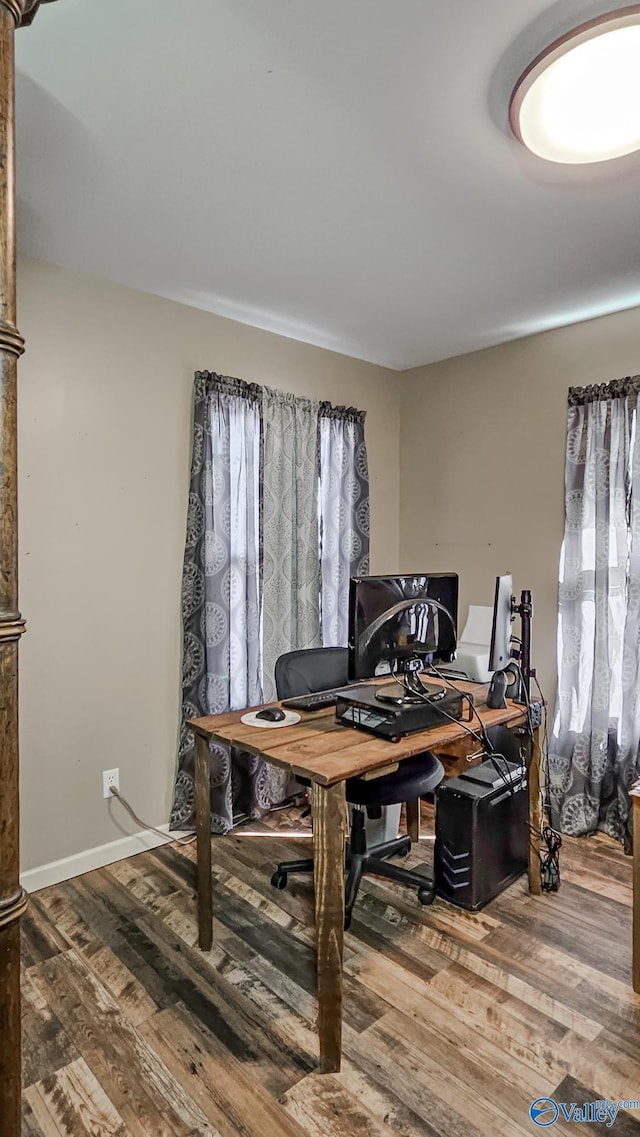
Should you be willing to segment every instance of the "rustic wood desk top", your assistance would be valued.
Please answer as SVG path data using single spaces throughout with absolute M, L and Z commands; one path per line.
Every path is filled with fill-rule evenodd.
M 324 785 L 329 785 L 379 769 L 428 750 L 440 750 L 466 739 L 472 748 L 480 746 L 464 728 L 479 730 L 477 719 L 464 724 L 450 722 L 408 735 L 393 743 L 359 730 L 343 726 L 336 721 L 334 706 L 323 711 L 303 712 L 299 723 L 279 730 L 259 728 L 242 724 L 241 718 L 245 711 L 237 711 L 189 720 L 187 725 L 198 735 L 207 739 L 213 739 L 262 756 L 277 765 L 291 769 L 293 773 Z M 486 728 L 500 724 L 515 724 L 526 719 L 523 707 L 509 700 L 506 708 L 493 710 L 483 705 L 488 687 L 456 682 L 458 688 L 473 694 L 479 714 Z

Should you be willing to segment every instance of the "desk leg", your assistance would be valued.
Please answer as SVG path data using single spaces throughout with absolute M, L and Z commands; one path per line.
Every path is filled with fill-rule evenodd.
M 633 939 L 633 955 L 632 968 L 633 988 L 636 993 L 640 994 L 640 793 L 636 792 L 631 793 L 633 813 L 633 890 L 632 913 Z
M 195 801 L 197 848 L 197 896 L 198 918 L 198 940 L 200 949 L 207 952 L 212 948 L 213 932 L 211 857 L 211 824 L 209 742 L 207 738 L 196 735 L 195 778 Z
M 529 811 L 529 862 L 528 871 L 529 893 L 536 895 L 541 895 L 540 852 L 540 832 L 542 821 L 542 814 L 540 800 L 540 760 L 539 731 L 537 728 L 533 733 L 531 758 L 528 775 Z
M 412 843 L 417 843 L 420 838 L 420 799 L 413 799 L 406 802 L 406 809 L 407 829 Z
M 328 788 L 312 782 L 312 806 L 314 837 L 314 872 L 317 955 L 318 1026 L 320 1063 L 320 1073 L 339 1072 L 341 1063 L 342 1028 L 343 956 L 345 823 L 346 806 L 344 781 Z

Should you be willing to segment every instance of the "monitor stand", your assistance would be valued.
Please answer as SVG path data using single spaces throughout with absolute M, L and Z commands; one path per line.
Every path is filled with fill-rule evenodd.
M 400 705 L 408 705 L 420 703 L 440 701 L 446 694 L 446 687 L 435 684 L 425 684 L 421 682 L 415 670 L 404 670 L 404 683 L 396 681 L 382 686 L 376 691 L 376 699 L 380 701 Z

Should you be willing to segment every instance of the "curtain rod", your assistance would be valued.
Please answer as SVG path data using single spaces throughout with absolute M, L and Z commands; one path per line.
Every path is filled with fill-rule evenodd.
M 596 384 L 583 387 L 578 386 L 569 388 L 568 395 L 568 406 L 575 406 L 627 397 L 632 394 L 638 394 L 640 390 L 640 375 L 635 375 L 613 380 L 607 383 Z
M 214 391 L 235 395 L 249 399 L 258 399 L 262 397 L 264 388 L 260 384 L 208 371 L 196 371 L 195 376 L 195 399 L 201 399 Z M 336 405 L 327 400 L 319 402 L 319 417 L 359 422 L 364 422 L 367 413 L 352 406 Z M 294 398 L 305 398 L 306 396 L 293 395 Z

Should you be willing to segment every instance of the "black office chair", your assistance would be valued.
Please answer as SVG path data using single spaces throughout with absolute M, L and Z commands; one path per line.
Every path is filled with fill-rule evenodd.
M 373 819 L 382 817 L 382 807 L 417 800 L 422 796 L 433 791 L 444 777 L 444 769 L 434 754 L 427 752 L 402 762 L 397 772 L 368 781 L 358 778 L 348 779 L 346 783 L 346 799 L 353 807 L 349 842 L 346 849 L 345 928 L 350 926 L 353 908 L 363 873 L 371 873 L 416 889 L 420 904 L 431 904 L 435 895 L 435 882 L 420 874 L 387 862 L 387 858 L 394 855 L 407 855 L 411 846 L 410 836 L 404 836 L 367 848 L 364 812 Z M 348 651 L 344 648 L 319 648 L 289 652 L 276 661 L 275 674 L 277 694 L 280 699 L 326 690 L 346 685 L 348 680 Z M 285 888 L 289 874 L 313 871 L 313 858 L 279 863 L 270 881 L 277 888 Z M 310 785 L 306 779 L 300 779 L 301 784 Z

